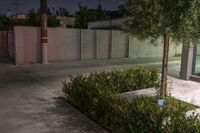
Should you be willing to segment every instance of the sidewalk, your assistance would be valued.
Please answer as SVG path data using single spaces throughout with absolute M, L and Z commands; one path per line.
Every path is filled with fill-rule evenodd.
M 200 83 L 191 81 L 186 81 L 178 79 L 171 77 L 170 76 L 169 81 L 169 82 L 173 83 L 168 87 L 172 89 L 170 91 L 172 96 L 179 100 L 189 103 L 193 104 L 199 107 L 200 107 Z
M 189 111 L 185 114 L 188 116 L 193 115 L 193 113 L 198 114 L 200 114 L 200 83 L 192 81 L 186 81 L 171 77 L 168 77 L 168 93 L 170 93 L 172 97 L 181 101 L 192 104 L 197 106 L 197 109 Z M 130 101 L 134 99 L 135 97 L 143 95 L 144 96 L 154 96 L 156 95 L 156 91 L 155 88 L 148 88 L 150 89 L 146 89 L 129 92 L 121 94 L 122 96 L 126 97 Z
M 0 132 L 5 133 L 100 133 L 105 132 L 93 122 L 86 117 L 70 105 L 64 102 L 60 102 L 61 99 L 60 96 L 63 96 L 62 90 L 62 86 L 61 81 L 65 79 L 70 75 L 78 73 L 87 73 L 93 71 L 107 70 L 114 69 L 125 68 L 129 68 L 139 64 L 158 66 L 161 66 L 161 59 L 148 58 L 146 59 L 123 59 L 101 60 L 97 60 L 93 61 L 89 60 L 81 61 L 77 61 L 61 62 L 51 63 L 47 65 L 35 64 L 31 65 L 17 66 L 5 63 L 0 63 L 0 128 Z M 170 75 L 178 75 L 180 65 L 180 61 L 178 58 L 170 59 L 170 66 L 169 64 Z

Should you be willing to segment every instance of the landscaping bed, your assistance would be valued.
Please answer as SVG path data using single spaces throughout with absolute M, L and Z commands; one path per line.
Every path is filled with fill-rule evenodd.
M 178 101 L 170 97 L 167 98 L 167 100 L 162 109 L 157 105 L 157 99 L 160 98 L 156 96 L 152 97 L 136 97 L 133 101 L 128 101 L 126 98 L 119 95 L 120 93 L 137 90 L 145 88 L 155 87 L 159 88 L 159 71 L 157 68 L 145 67 L 137 67 L 134 69 L 130 69 L 122 71 L 121 70 L 108 72 L 100 72 L 92 73 L 88 75 L 78 75 L 70 77 L 70 82 L 63 82 L 63 90 L 67 97 L 67 101 L 72 105 L 78 109 L 87 116 L 109 132 L 114 133 L 158 133 L 162 132 L 166 133 L 181 132 L 200 132 L 200 126 L 198 116 L 185 117 L 185 112 L 195 108 L 194 106 Z

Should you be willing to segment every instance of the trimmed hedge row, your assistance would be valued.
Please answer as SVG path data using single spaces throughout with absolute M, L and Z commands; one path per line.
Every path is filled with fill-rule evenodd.
M 93 73 L 84 76 L 80 75 L 75 76 L 70 78 L 70 82 L 63 82 L 63 89 L 67 96 L 68 102 L 77 108 L 82 112 L 109 132 L 114 133 L 158 133 L 162 132 L 166 133 L 181 132 L 200 132 L 200 125 L 197 117 L 185 118 L 185 111 L 188 110 L 187 106 L 173 102 L 168 101 L 165 105 L 164 109 L 162 110 L 157 106 L 155 97 L 148 98 L 148 97 L 137 98 L 133 101 L 129 102 L 124 98 L 118 95 L 119 93 L 136 89 L 146 88 L 150 87 L 159 86 L 159 70 L 155 68 L 145 67 L 136 67 L 138 68 L 121 71 L 115 71 L 107 72 Z M 170 122 L 165 118 L 170 118 Z
M 116 70 L 108 72 L 99 72 L 91 73 L 88 75 L 83 75 L 71 76 L 70 78 L 71 82 L 67 84 L 65 83 L 64 82 L 65 87 L 64 86 L 64 91 L 66 90 L 65 88 L 72 89 L 76 87 L 73 86 L 80 87 L 84 90 L 84 89 L 88 87 L 87 85 L 89 85 L 93 87 L 105 87 L 104 91 L 105 90 L 110 89 L 115 89 L 112 91 L 115 91 L 119 93 L 146 88 L 155 87 L 159 87 L 159 69 L 155 68 L 147 67 L 137 67 L 133 69 L 123 70 Z

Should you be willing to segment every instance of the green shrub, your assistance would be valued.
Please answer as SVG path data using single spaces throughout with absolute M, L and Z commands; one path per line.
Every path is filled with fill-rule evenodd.
M 98 72 L 92 73 L 86 76 L 81 75 L 73 76 L 75 77 L 70 77 L 70 82 L 68 83 L 65 82 L 64 85 L 64 93 L 66 90 L 66 88 L 70 88 L 71 86 L 71 90 L 74 86 L 79 87 L 86 88 L 87 86 L 87 84 L 92 85 L 94 86 L 92 87 L 96 87 L 100 86 L 105 87 L 108 89 L 113 89 L 118 92 L 120 93 L 134 90 L 147 88 L 154 87 L 159 87 L 159 69 L 155 68 L 147 67 L 135 67 L 137 68 L 125 70 L 121 71 L 120 70 L 116 70 L 109 72 Z
M 194 106 L 184 103 L 177 101 L 176 101 L 170 97 L 167 100 L 162 110 L 156 103 L 158 98 L 159 97 L 140 97 L 142 98 L 137 98 L 133 101 L 129 104 L 131 104 L 131 108 L 129 110 L 130 112 L 129 123 L 131 126 L 133 132 L 150 133 L 176 133 L 174 132 L 181 133 L 187 131 L 199 131 L 198 127 L 200 126 L 200 123 L 198 123 L 197 115 L 189 118 L 185 117 L 185 112 L 186 112 L 191 109 L 194 109 Z
M 125 99 L 119 96 L 114 89 L 108 88 L 105 86 L 100 85 L 102 84 L 97 84 L 93 82 L 87 82 L 87 84 L 85 84 L 86 79 L 88 79 L 88 77 L 78 75 L 78 76 L 73 78 L 73 84 L 68 84 L 64 83 L 65 89 L 64 89 L 67 94 L 68 94 L 67 98 L 68 102 L 77 108 L 86 115 L 101 126 L 102 127 L 110 131 L 112 131 L 118 133 L 123 132 L 123 126 L 120 124 L 123 124 L 122 120 L 126 120 L 122 117 L 126 116 L 124 114 L 126 113 L 125 108 L 128 103 Z
M 66 93 L 68 102 L 78 109 L 102 127 L 112 133 L 170 133 L 199 132 L 200 128 L 200 124 L 197 118 L 199 116 L 194 116 L 187 118 L 185 116 L 185 112 L 188 110 L 193 109 L 193 106 L 188 106 L 188 104 L 182 103 L 175 100 L 169 97 L 162 110 L 157 106 L 157 97 L 145 97 L 135 98 L 132 102 L 128 102 L 128 100 L 120 96 L 118 93 L 138 89 L 152 87 L 158 87 L 159 83 L 158 81 L 159 76 L 158 72 L 159 72 L 156 68 L 138 67 L 138 68 L 121 71 L 117 71 L 94 73 L 85 76 L 81 75 L 74 76 L 70 77 L 70 82 L 63 82 L 63 91 Z

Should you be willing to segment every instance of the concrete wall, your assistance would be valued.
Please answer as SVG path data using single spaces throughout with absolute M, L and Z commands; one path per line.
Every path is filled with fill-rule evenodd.
M 127 39 L 128 39 L 125 34 L 123 34 L 119 31 L 112 31 L 112 58 L 116 58 L 125 57 L 127 56 L 127 49 L 128 45 L 127 42 L 128 44 Z
M 97 30 L 96 33 L 97 31 L 96 36 L 96 40 L 97 42 L 96 41 L 97 51 L 97 59 L 105 59 L 109 58 L 109 31 L 103 30 Z
M 71 60 L 75 60 L 80 59 L 80 30 L 76 29 L 72 29 L 56 28 L 49 28 L 48 31 L 48 40 L 49 38 L 48 53 L 49 61 L 58 61 Z
M 8 49 L 8 36 L 7 31 L 0 31 L 0 57 L 8 57 L 9 56 Z
M 133 58 L 144 57 L 162 57 L 163 53 L 163 43 L 160 39 L 158 46 L 153 46 L 155 45 L 151 44 L 149 40 L 146 40 L 142 41 L 135 38 L 130 38 L 129 41 L 129 57 Z M 170 46 L 169 55 L 170 56 L 175 56 L 177 54 L 181 54 L 182 49 L 182 45 L 179 45 L 177 48 L 174 44 Z
M 132 57 L 130 58 L 147 57 L 162 57 L 163 48 L 162 50 L 163 43 L 159 47 L 152 46 L 154 45 L 149 45 L 150 41 L 139 41 L 133 38 L 132 39 L 127 37 L 119 31 L 99 30 L 84 30 L 76 29 L 54 28 L 48 28 L 48 43 L 49 41 L 48 48 L 48 61 L 65 61 L 69 60 L 90 59 L 100 59 L 117 58 Z M 14 28 L 14 32 L 15 34 L 14 38 L 15 48 L 16 64 L 26 64 L 38 62 L 41 62 L 41 55 L 40 32 L 40 28 L 32 27 L 21 27 L 19 26 Z M 171 45 L 170 52 L 170 56 L 174 56 L 176 52 L 177 53 L 181 53 L 181 47 L 177 48 Z
M 14 27 L 14 31 L 15 35 L 14 34 L 15 50 L 15 60 L 16 64 L 26 64 L 40 62 L 41 58 L 40 35 L 40 28 L 32 27 Z
M 94 59 L 96 55 L 96 50 L 95 52 L 96 46 L 96 32 L 93 30 L 81 30 L 81 59 Z

